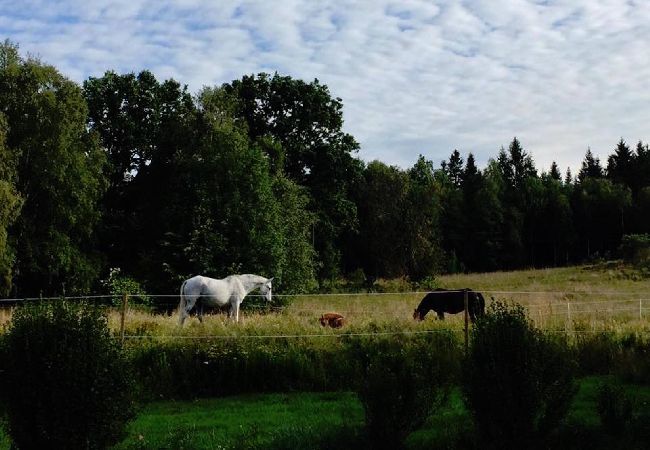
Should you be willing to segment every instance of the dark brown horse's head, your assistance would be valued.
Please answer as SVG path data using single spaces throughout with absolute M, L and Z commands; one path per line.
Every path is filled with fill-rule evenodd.
M 418 309 L 415 309 L 413 315 L 413 319 L 415 320 L 422 321 L 423 319 L 423 317 L 421 313 Z

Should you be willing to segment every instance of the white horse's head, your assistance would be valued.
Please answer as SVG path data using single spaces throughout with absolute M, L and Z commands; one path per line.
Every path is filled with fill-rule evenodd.
M 264 282 L 260 288 L 260 293 L 263 295 L 267 302 L 270 302 L 272 297 L 272 282 L 273 278 L 271 278 Z

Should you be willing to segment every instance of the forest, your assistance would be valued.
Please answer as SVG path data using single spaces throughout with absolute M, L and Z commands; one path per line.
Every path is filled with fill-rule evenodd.
M 555 163 L 548 169 L 536 168 L 533 156 L 517 137 L 496 152 L 485 168 L 478 168 L 473 154 L 454 151 L 439 165 L 422 154 L 412 167 L 404 169 L 378 161 L 364 162 L 358 157 L 359 143 L 343 129 L 343 101 L 317 80 L 307 82 L 278 74 L 259 73 L 192 93 L 177 80 L 159 80 L 150 72 L 119 74 L 110 70 L 79 85 L 39 58 L 21 56 L 18 45 L 6 40 L 0 47 L 0 297 L 87 294 L 100 291 L 109 273 L 116 271 L 150 293 L 175 293 L 182 279 L 199 273 L 218 278 L 234 273 L 256 273 L 275 277 L 278 289 L 285 293 L 324 291 L 337 279 L 360 279 L 369 285 L 378 278 L 426 279 L 441 273 L 476 272 L 565 265 L 617 255 L 623 235 L 650 232 L 650 150 L 647 143 L 613 142 L 608 160 L 602 162 L 587 148 L 579 173 L 561 172 Z

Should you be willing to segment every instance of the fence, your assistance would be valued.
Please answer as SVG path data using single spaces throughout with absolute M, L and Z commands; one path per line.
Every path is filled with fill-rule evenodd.
M 539 326 L 553 332 L 587 333 L 604 331 L 594 326 L 590 329 L 575 329 L 572 324 L 586 320 L 600 326 L 606 321 L 616 320 L 620 323 L 641 323 L 634 331 L 644 333 L 650 332 L 646 323 L 650 317 L 650 300 L 644 293 L 605 291 L 482 291 L 488 303 L 495 298 L 519 303 L 528 309 L 529 317 Z M 349 321 L 360 320 L 410 320 L 413 310 L 426 292 L 410 292 L 273 295 L 287 304 L 259 304 L 261 295 L 251 294 L 243 304 L 248 316 L 272 315 L 294 316 L 312 325 L 322 313 L 334 310 L 346 316 Z M 116 327 L 120 339 L 151 339 L 151 334 L 136 333 L 126 334 L 129 319 L 142 314 L 142 310 L 131 305 L 132 301 L 146 299 L 154 311 L 171 313 L 178 305 L 178 294 L 147 295 L 133 296 L 124 293 L 122 296 L 104 295 L 0 299 L 0 307 L 5 306 L 5 319 L 11 315 L 6 311 L 17 304 L 33 301 L 61 299 L 70 300 L 81 300 L 112 305 L 119 317 L 119 321 Z M 454 332 L 463 333 L 466 343 L 469 325 L 466 314 L 450 318 L 445 328 L 427 329 L 406 328 L 401 331 L 359 331 L 305 332 L 303 328 L 300 333 L 281 332 L 249 334 L 239 333 L 196 335 L 184 335 L 180 329 L 170 334 L 154 336 L 159 339 L 228 339 L 321 338 L 347 336 L 400 335 Z M 146 313 L 154 320 L 162 314 Z M 429 325 L 435 321 L 426 321 Z

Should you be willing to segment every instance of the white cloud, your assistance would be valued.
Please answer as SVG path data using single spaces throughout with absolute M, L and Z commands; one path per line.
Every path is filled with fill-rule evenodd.
M 650 62 L 646 44 L 650 29 L 650 3 L 620 0 L 466 0 L 408 0 L 324 1 L 290 0 L 279 2 L 243 0 L 162 2 L 149 0 L 118 0 L 49 2 L 42 0 L 27 0 L 19 6 L 0 0 L 0 37 L 18 41 L 23 51 L 38 55 L 78 82 L 111 69 L 122 72 L 150 69 L 160 78 L 174 77 L 197 92 L 202 86 L 220 84 L 256 71 L 275 71 L 308 80 L 317 78 L 329 86 L 333 95 L 343 98 L 346 129 L 362 143 L 361 157 L 406 166 L 413 165 L 419 152 L 438 163 L 455 149 L 474 152 L 479 163 L 484 163 L 516 135 L 535 158 L 539 169 L 548 169 L 552 160 L 577 171 L 588 145 L 603 162 L 622 136 L 633 146 L 638 139 L 650 140 L 647 125 L 650 121 Z

